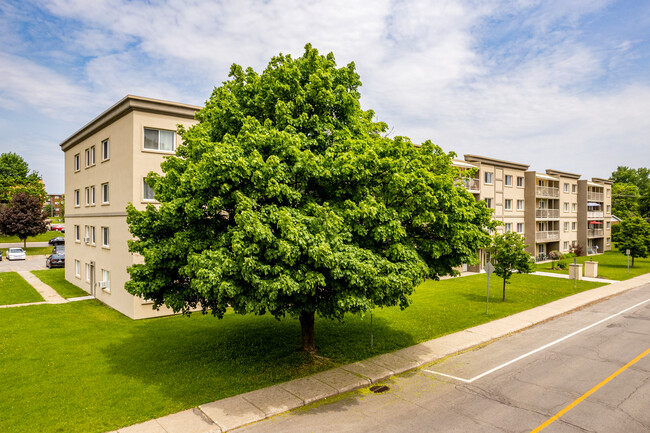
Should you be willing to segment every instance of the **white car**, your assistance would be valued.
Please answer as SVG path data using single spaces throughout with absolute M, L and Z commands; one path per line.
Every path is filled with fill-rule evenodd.
M 21 248 L 8 248 L 6 256 L 8 261 L 9 260 L 26 260 L 26 256 L 25 251 Z

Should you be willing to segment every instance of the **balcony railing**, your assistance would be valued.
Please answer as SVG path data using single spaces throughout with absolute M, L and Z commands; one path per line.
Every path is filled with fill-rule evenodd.
M 588 211 L 587 213 L 587 217 L 590 218 L 603 218 L 604 216 L 604 212 L 602 211 Z
M 604 200 L 604 194 L 599 192 L 594 192 L 588 191 L 587 198 L 590 201 L 596 201 L 603 202 Z
M 555 187 L 537 186 L 536 187 L 536 196 L 539 197 L 559 197 L 560 192 L 559 188 Z
M 600 237 L 604 236 L 604 230 L 602 229 L 588 229 L 588 237 Z
M 536 209 L 536 219 L 559 219 L 559 209 Z
M 475 178 L 469 178 L 463 180 L 463 184 L 468 191 L 473 192 L 479 192 L 480 190 L 480 180 Z
M 536 232 L 536 241 L 552 241 L 559 240 L 560 236 L 560 232 L 558 231 L 540 231 Z

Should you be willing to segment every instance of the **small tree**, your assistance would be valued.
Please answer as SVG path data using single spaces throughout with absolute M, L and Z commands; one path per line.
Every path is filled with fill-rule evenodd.
M 514 232 L 507 232 L 504 234 L 496 234 L 493 239 L 492 245 L 489 249 L 495 270 L 493 272 L 503 279 L 503 296 L 502 301 L 505 301 L 505 293 L 506 285 L 511 276 L 514 271 L 521 273 L 530 273 L 533 269 L 533 259 L 525 250 L 526 246 L 524 237 Z
M 38 235 L 47 231 L 47 226 L 45 221 L 47 217 L 43 211 L 42 202 L 40 198 L 31 196 L 22 192 L 14 195 L 10 206 L 4 206 L 0 212 L 0 231 L 7 235 L 14 235 L 23 241 L 25 248 L 27 237 Z
M 14 195 L 22 192 L 39 198 L 41 203 L 45 202 L 46 194 L 42 180 L 37 171 L 30 171 L 27 163 L 22 157 L 12 152 L 0 154 L 0 203 L 10 203 Z
M 633 217 L 619 222 L 620 228 L 617 238 L 616 246 L 623 255 L 629 248 L 632 259 L 631 265 L 633 268 L 635 257 L 646 258 L 650 253 L 650 225 L 642 217 Z

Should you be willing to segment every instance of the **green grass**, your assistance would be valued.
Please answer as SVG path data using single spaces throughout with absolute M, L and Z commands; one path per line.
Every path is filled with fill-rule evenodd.
M 48 270 L 32 271 L 32 273 L 40 279 L 44 283 L 50 286 L 64 298 L 70 298 L 84 296 L 88 295 L 88 293 L 71 283 L 65 280 L 64 271 L 64 268 L 52 269 Z
M 612 250 L 599 255 L 577 257 L 577 262 L 580 263 L 591 260 L 598 262 L 598 276 L 606 279 L 617 280 L 624 280 L 638 276 L 643 274 L 650 273 L 650 258 L 635 258 L 634 267 L 629 267 L 629 275 L 627 265 L 627 256 L 616 250 Z M 558 270 L 550 270 L 551 263 L 535 264 L 535 270 L 538 271 L 560 273 L 569 275 L 568 269 L 564 271 Z M 573 258 L 563 260 L 568 264 L 573 263 Z M 632 261 L 630 257 L 630 266 Z
M 46 247 L 28 247 L 22 249 L 27 253 L 25 254 L 29 256 L 40 255 L 47 255 L 51 254 L 53 248 L 51 245 Z M 3 260 L 6 260 L 6 256 L 8 248 L 0 248 L 0 251 L 2 251 Z
M 62 236 L 65 235 L 57 231 L 47 231 L 46 233 L 37 235 L 37 236 L 27 238 L 27 242 L 46 242 L 55 237 Z M 16 236 L 10 236 L 0 235 L 0 243 L 16 243 L 23 241 Z
M 21 303 L 40 302 L 44 300 L 39 293 L 16 272 L 0 272 L 0 305 L 21 304 Z M 0 355 L 2 355 L 2 340 L 0 340 Z M 0 329 L 3 327 L 0 324 Z
M 370 318 L 349 314 L 343 323 L 316 318 L 316 342 L 320 355 L 329 359 L 312 360 L 299 352 L 300 328 L 297 319 L 288 318 L 278 321 L 269 316 L 241 316 L 228 313 L 222 320 L 198 314 L 134 321 L 96 301 L 88 301 L 0 310 L 0 376 L 3 382 L 0 404 L 0 431 L 7 433 L 22 432 L 103 432 L 179 411 L 201 404 L 285 381 L 408 346 L 539 305 L 575 293 L 573 281 L 527 275 L 514 275 L 507 289 L 507 302 L 501 303 L 501 279 L 491 278 L 490 317 L 485 314 L 486 274 L 435 282 L 425 282 L 413 296 L 413 304 L 403 312 L 396 308 L 375 309 L 373 321 L 375 347 L 370 350 Z M 579 282 L 577 291 L 598 287 L 598 283 Z

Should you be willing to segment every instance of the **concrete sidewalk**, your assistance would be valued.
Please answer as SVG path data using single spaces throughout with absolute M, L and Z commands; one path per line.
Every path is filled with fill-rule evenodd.
M 650 283 L 650 273 L 637 277 L 576 294 L 535 308 L 391 353 L 382 355 L 299 379 L 209 403 L 185 411 L 117 430 L 111 433 L 218 433 L 227 431 L 321 400 L 374 384 L 394 375 L 413 369 L 475 346 L 520 330 L 590 304 L 646 284 Z
M 564 274 L 549 272 L 544 272 L 538 271 L 531 274 L 535 275 L 558 278 L 569 279 L 571 278 L 568 274 Z M 611 284 L 620 282 L 616 280 L 612 280 L 601 278 L 587 277 L 583 276 L 578 280 L 581 281 L 597 282 Z

